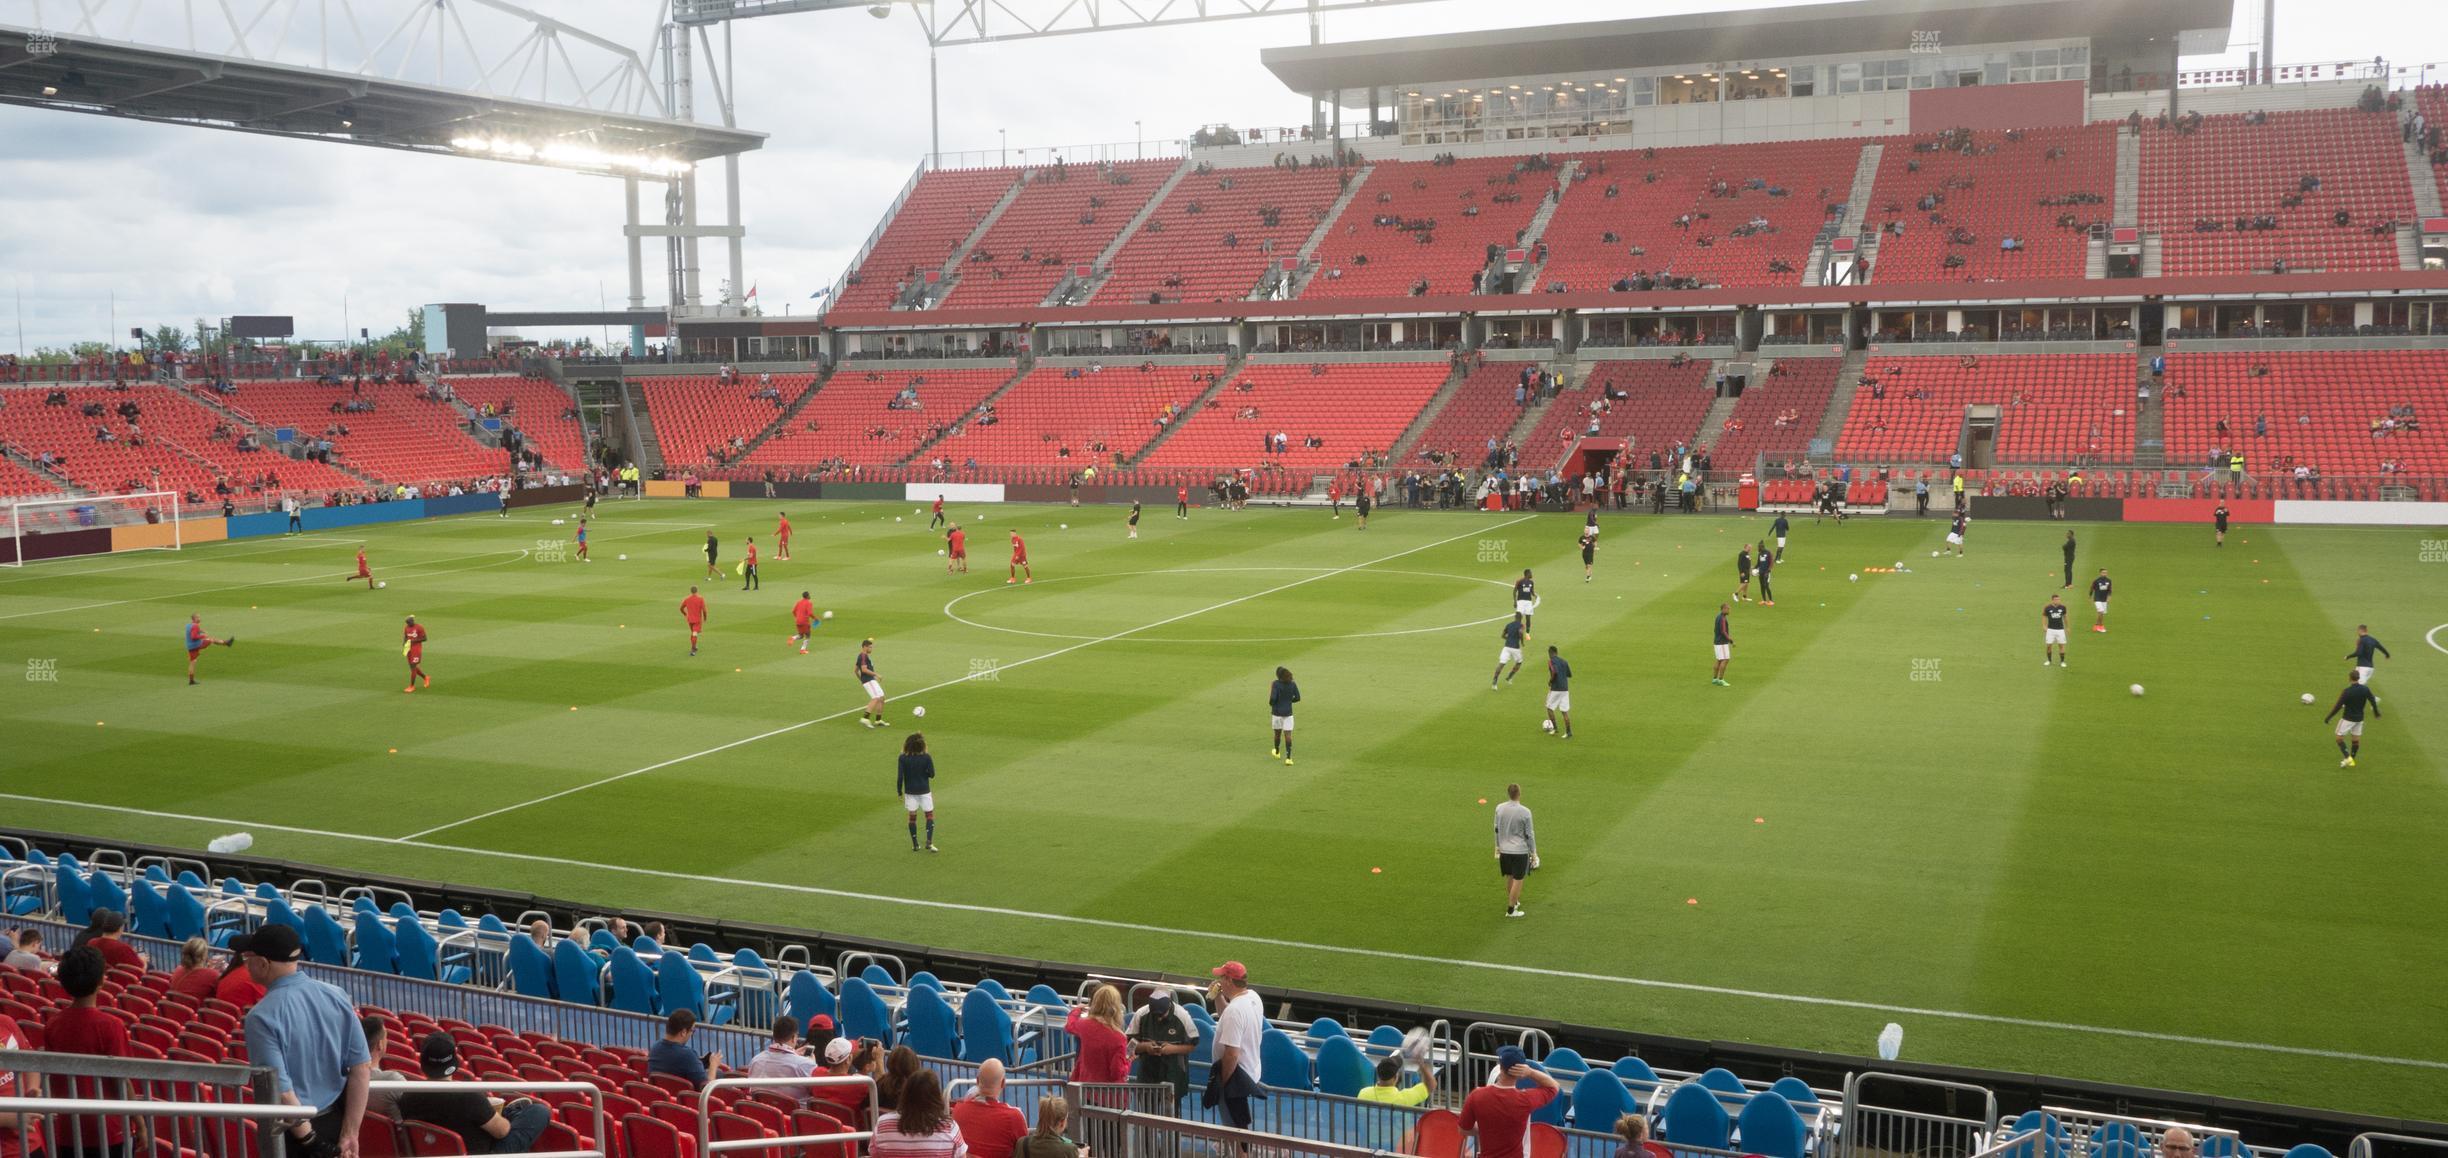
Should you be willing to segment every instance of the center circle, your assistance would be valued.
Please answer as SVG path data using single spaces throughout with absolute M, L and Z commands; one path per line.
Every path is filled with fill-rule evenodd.
M 1294 567 L 1240 567 L 1182 568 L 1103 573 L 1095 575 L 1053 578 L 1023 587 L 992 587 L 956 596 L 945 604 L 941 612 L 955 622 L 985 630 L 1040 638 L 1089 642 L 1109 639 L 1174 644 L 1224 644 L 1325 642 L 1436 633 L 1486 626 L 1512 617 L 1510 611 L 1457 623 L 1341 634 L 1265 636 L 1241 635 L 1207 638 L 1154 635 L 1125 630 L 1100 634 L 1034 630 L 984 622 L 964 616 L 958 609 L 968 599 L 1035 589 L 1060 583 L 1142 576 L 1192 576 L 1243 573 L 1283 573 L 1321 576 L 1350 575 L 1397 576 L 1490 585 L 1510 592 L 1511 581 L 1441 573 L 1372 568 Z M 1254 592 L 1180 614 L 1182 620 L 1260 597 L 1273 592 Z

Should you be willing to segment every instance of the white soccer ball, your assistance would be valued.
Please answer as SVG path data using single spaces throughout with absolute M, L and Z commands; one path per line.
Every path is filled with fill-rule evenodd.
M 1936 558 L 1940 556 L 1941 552 L 1937 550 L 1933 550 L 1931 553 L 1931 558 Z
M 1551 720 L 1542 720 L 1542 731 L 1551 733 L 1555 731 L 1555 723 Z
M 826 610 L 822 615 L 823 619 L 828 620 L 832 619 L 835 613 L 831 610 Z
M 2132 695 L 2139 698 L 2145 694 L 2145 690 L 2142 684 L 2136 684 L 2130 685 L 2129 690 Z
M 1059 524 L 1059 529 L 1068 529 L 1067 523 Z
M 1894 568 L 1899 571 L 1903 570 L 1904 566 L 1901 560 L 1897 560 L 1894 565 Z
M 621 554 L 617 556 L 617 561 L 626 561 L 627 557 L 625 554 Z
M 2315 696 L 2311 693 L 2303 693 L 2300 698 L 2301 703 L 2308 705 L 2313 705 L 2316 701 Z
M 894 519 L 895 522 L 900 522 L 904 520 L 899 516 L 895 516 Z
M 387 581 L 378 581 L 376 585 L 379 588 L 387 588 Z
M 926 714 L 926 709 L 922 706 L 914 707 L 912 713 L 914 717 L 924 717 Z
M 1850 582 L 1859 582 L 1859 573 L 1850 574 L 1848 578 Z
M 945 557 L 947 553 L 946 549 L 939 548 L 937 552 L 939 557 Z

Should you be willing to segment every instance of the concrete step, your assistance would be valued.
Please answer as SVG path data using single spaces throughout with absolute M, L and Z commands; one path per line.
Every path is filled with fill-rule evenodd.
M 1450 372 L 1447 380 L 1390 448 L 1385 461 L 1390 465 L 1401 464 L 1414 448 L 1417 441 L 1458 392 L 1469 373 L 1468 363 L 1457 363 Z
M 1866 350 L 1849 350 L 1844 357 L 1829 405 L 1809 448 L 1810 458 L 1824 460 L 1831 456 L 1833 445 L 1844 425 L 1866 364 Z
M 1194 169 L 1196 162 L 1186 157 L 1092 262 L 1092 274 L 1082 283 L 1074 285 L 1076 280 L 1067 276 L 1049 295 L 1043 304 L 1048 307 L 1088 303 L 1110 278 L 1114 259 L 1122 249 L 1154 215 L 1159 207 Z
M 2140 142 L 2137 136 L 2120 128 L 2117 134 L 2117 150 L 2112 221 L 2116 227 L 2139 227 L 2139 188 Z
M 1270 295 L 1268 291 L 1281 280 L 1272 270 L 1248 294 L 1249 300 L 1262 300 L 1272 296 L 1283 299 L 1297 298 L 1314 273 L 1314 254 L 1356 198 L 1373 171 L 1373 166 L 1365 165 L 1351 172 L 1347 184 L 1319 223 L 1296 253 L 1295 269 L 1289 276 L 1289 284 L 1281 293 Z
M 920 286 L 915 290 L 920 296 L 914 304 L 895 303 L 895 308 L 926 309 L 939 304 L 957 283 L 963 263 L 1003 214 L 1023 191 L 1036 170 L 1029 170 L 1022 173 L 990 209 L 939 268 L 941 279 L 930 296 Z

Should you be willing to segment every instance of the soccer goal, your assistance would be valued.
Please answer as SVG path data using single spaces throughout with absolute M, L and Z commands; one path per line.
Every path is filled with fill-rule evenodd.
M 182 549 L 181 504 L 178 493 L 163 491 L 104 496 L 67 497 L 24 501 L 9 504 L 8 534 L 20 546 L 33 537 L 77 531 L 123 527 L 154 527 L 158 533 L 129 537 L 134 540 L 123 549 Z M 25 555 L 43 557 L 39 551 L 11 550 L 0 553 L 0 566 L 22 566 Z

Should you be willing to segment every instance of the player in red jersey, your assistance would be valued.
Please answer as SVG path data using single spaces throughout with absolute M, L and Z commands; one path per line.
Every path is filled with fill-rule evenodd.
M 1337 479 L 1329 482 L 1328 496 L 1333 517 L 1339 520 L 1340 514 L 1340 504 L 1342 500 L 1341 482 Z
M 796 630 L 793 640 L 797 643 L 800 654 L 808 654 L 808 643 L 818 621 L 812 603 L 811 592 L 803 591 L 801 597 L 792 607 L 792 616 Z
M 700 637 L 706 620 L 706 605 L 696 586 L 691 586 L 689 595 L 680 602 L 680 611 L 689 629 L 690 643 L 689 656 L 697 656 Z
M 374 581 L 371 576 L 365 549 L 361 546 L 356 553 L 356 571 L 355 575 L 347 577 L 343 581 L 353 581 L 357 579 L 363 579 L 367 581 L 369 590 L 374 589 Z
M 431 685 L 430 676 L 422 672 L 421 665 L 423 647 L 428 638 L 427 630 L 411 615 L 406 618 L 403 634 L 403 652 L 409 668 L 410 683 L 403 691 L 409 693 L 415 692 L 420 686 L 429 689 Z
M 758 553 L 752 537 L 745 540 L 745 555 L 742 567 L 743 591 L 753 589 L 761 589 L 758 567 Z
M 1010 533 L 1012 550 L 1009 573 L 1007 575 L 1007 585 L 1017 582 L 1025 583 L 1033 581 L 1033 576 L 1030 572 L 1025 543 L 1015 528 Z
M 786 511 L 779 514 L 779 521 L 776 533 L 777 545 L 776 560 L 787 561 L 791 559 L 790 547 L 791 527 Z
M 939 494 L 932 504 L 932 517 L 929 525 L 929 529 L 947 525 L 947 521 L 943 513 L 944 501 L 943 497 Z
M 580 562 L 591 562 L 588 552 L 588 528 L 586 519 L 582 517 L 578 520 L 575 534 L 576 552 Z
M 1187 519 L 1188 515 L 1187 506 L 1187 485 L 1177 485 L 1176 518 L 1181 519 Z
M 234 637 L 227 639 L 216 639 L 205 633 L 200 624 L 200 615 L 191 615 L 190 623 L 185 630 L 185 644 L 187 652 L 187 672 L 189 685 L 196 685 L 196 665 L 198 657 L 204 648 L 217 644 L 227 647 L 235 643 Z
M 950 525 L 946 535 L 948 557 L 947 572 L 967 573 L 968 569 L 965 545 L 966 533 L 958 524 Z

